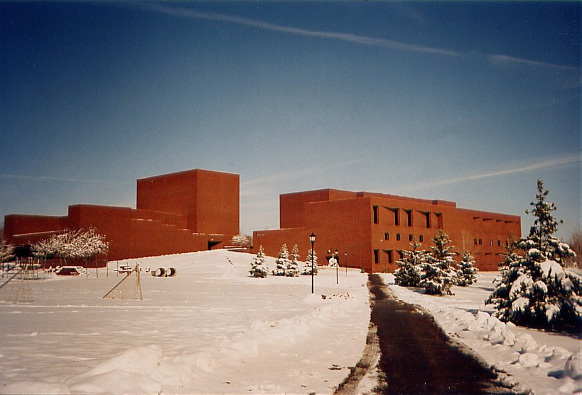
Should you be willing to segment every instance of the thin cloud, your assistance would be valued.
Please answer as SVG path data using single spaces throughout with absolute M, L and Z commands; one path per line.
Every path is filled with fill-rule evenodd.
M 476 52 L 465 52 L 442 48 L 411 44 L 392 40 L 359 35 L 337 32 L 330 32 L 298 28 L 270 23 L 258 20 L 233 15 L 199 11 L 187 8 L 171 7 L 158 4 L 141 4 L 142 8 L 172 16 L 226 22 L 262 29 L 301 36 L 337 40 L 360 45 L 393 49 L 402 51 L 438 55 L 461 58 L 473 57 Z M 554 64 L 500 54 L 481 54 L 491 63 L 497 65 L 518 64 L 537 67 L 543 67 L 571 71 L 577 71 L 580 67 Z
M 486 55 L 487 59 L 492 63 L 498 65 L 503 65 L 511 63 L 514 64 L 520 64 L 528 66 L 549 68 L 567 71 L 574 71 L 578 70 L 578 67 L 572 66 L 566 66 L 532 60 L 528 59 L 518 58 L 506 55 L 500 54 L 490 54 Z
M 392 40 L 377 38 L 346 33 L 321 31 L 298 28 L 274 24 L 258 20 L 231 15 L 208 12 L 202 12 L 190 9 L 170 7 L 162 5 L 150 4 L 145 4 L 143 7 L 150 10 L 174 16 L 226 22 L 273 31 L 302 36 L 337 40 L 361 45 L 388 48 L 405 51 L 460 57 L 462 53 L 452 50 L 404 43 Z
M 441 180 L 430 183 L 423 183 L 422 185 L 418 185 L 418 189 L 437 187 L 471 181 L 508 175 L 552 168 L 562 166 L 567 166 L 581 163 L 581 158 L 579 154 L 576 154 L 550 160 L 526 166 L 475 175 L 451 179 Z
M 44 181 L 60 181 L 78 183 L 105 183 L 122 184 L 126 184 L 131 183 L 128 181 L 105 180 L 99 179 L 85 179 L 67 178 L 59 177 L 37 176 L 33 176 L 10 174 L 0 174 L 0 179 L 12 179 L 21 180 Z

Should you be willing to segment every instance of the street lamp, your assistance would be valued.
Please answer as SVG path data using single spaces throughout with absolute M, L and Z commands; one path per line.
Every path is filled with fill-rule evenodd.
M 335 252 L 336 268 L 336 284 L 339 284 L 339 277 L 338 273 L 339 269 L 339 258 L 338 251 L 336 248 Z
M 312 269 L 311 274 L 312 280 L 311 289 L 312 295 L 314 292 L 314 245 L 316 237 L 316 236 L 313 232 L 309 237 L 311 244 L 311 263 Z
M 347 276 L 348 268 L 347 258 L 348 260 L 348 254 L 349 253 L 345 252 L 345 258 L 346 272 L 346 276 Z

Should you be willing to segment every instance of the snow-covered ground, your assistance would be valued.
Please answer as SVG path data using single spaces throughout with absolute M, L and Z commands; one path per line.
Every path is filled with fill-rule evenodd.
M 126 261 L 131 267 L 138 263 L 144 268 L 177 268 L 177 276 L 170 278 L 154 278 L 148 272 L 141 275 L 143 301 L 102 298 L 120 279 L 113 270 L 117 264 L 111 264 L 108 272 L 101 268 L 97 279 L 93 268 L 87 277 L 50 277 L 45 280 L 30 281 L 32 303 L 12 304 L 0 302 L 0 393 L 331 393 L 359 360 L 364 349 L 370 314 L 366 275 L 354 270 L 340 270 L 337 286 L 335 269 L 325 267 L 315 278 L 315 294 L 311 295 L 311 276 L 291 278 L 269 276 L 265 279 L 250 278 L 248 272 L 253 255 L 218 250 Z M 581 359 L 566 362 L 582 350 L 580 340 L 573 337 L 506 325 L 491 317 L 492 307 L 482 304 L 492 289 L 496 273 L 479 273 L 477 284 L 466 288 L 454 287 L 455 296 L 437 297 L 394 285 L 392 274 L 382 276 L 398 299 L 423 306 L 452 338 L 468 346 L 485 361 L 508 374 L 506 380 L 516 383 L 517 390 L 532 389 L 535 394 L 571 393 L 582 390 Z M 267 258 L 271 268 L 275 268 L 274 259 Z M 366 383 L 366 388 L 373 389 L 374 383 Z
M 394 284 L 394 277 L 390 274 L 383 275 L 383 280 L 398 299 L 420 306 L 433 315 L 436 321 L 451 338 L 466 345 L 484 361 L 498 370 L 505 371 L 509 376 L 504 379 L 515 384 L 515 390 L 525 392 L 530 390 L 537 394 L 582 393 L 582 369 L 581 362 L 582 344 L 579 339 L 571 335 L 554 333 L 518 327 L 510 323 L 506 325 L 490 315 L 493 311 L 492 305 L 484 305 L 484 301 L 493 289 L 493 281 L 499 273 L 485 272 L 477 275 L 477 283 L 469 287 L 453 287 L 454 296 L 435 297 L 423 294 L 421 290 L 404 288 Z
M 251 278 L 248 272 L 253 255 L 218 250 L 206 252 L 140 259 L 123 262 L 133 266 L 139 261 L 141 268 L 175 267 L 178 275 L 171 278 L 156 278 L 147 273 L 141 273 L 143 301 L 102 298 L 120 279 L 113 270 L 117 264 L 101 270 L 97 279 L 95 269 L 89 270 L 89 277 L 51 277 L 46 280 L 30 281 L 32 303 L 14 304 L 0 303 L 0 393 L 222 393 L 331 393 L 349 373 L 348 366 L 355 366 L 364 350 L 370 314 L 366 275 L 354 270 L 340 272 L 337 286 L 335 269 L 325 268 L 315 278 L 315 294 L 311 294 L 311 276 Z M 269 265 L 274 268 L 274 259 L 268 258 Z

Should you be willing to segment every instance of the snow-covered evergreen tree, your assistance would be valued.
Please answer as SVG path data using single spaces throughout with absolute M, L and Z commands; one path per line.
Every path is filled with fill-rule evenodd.
M 313 274 L 316 275 L 318 274 L 317 256 L 315 251 L 309 248 L 302 274 L 307 275 L 311 275 L 312 273 L 312 258 L 313 260 Z
M 253 259 L 251 263 L 251 267 L 250 272 L 251 276 L 264 278 L 267 277 L 269 269 L 268 266 L 265 255 L 264 254 L 264 250 L 262 245 L 260 245 L 258 254 Z
M 575 255 L 568 245 L 553 237 L 559 222 L 555 220 L 551 212 L 556 209 L 556 204 L 545 202 L 549 192 L 543 188 L 543 181 L 539 179 L 537 201 L 530 204 L 535 208 L 530 212 L 536 219 L 528 237 L 520 239 L 517 246 L 524 251 L 525 256 L 510 261 L 508 266 L 503 269 L 501 278 L 496 287 L 485 302 L 496 306 L 495 316 L 504 321 L 510 321 L 519 325 L 560 329 L 569 329 L 580 330 L 582 321 L 582 277 L 567 271 L 561 266 L 562 258 Z
M 421 245 L 416 239 L 410 245 L 413 249 L 410 251 L 403 251 L 403 258 L 397 261 L 399 268 L 394 271 L 395 283 L 401 286 L 418 287 L 420 283 L 422 271 L 422 265 L 427 262 L 428 257 L 426 251 L 420 249 Z
M 299 253 L 297 244 L 295 244 L 292 249 L 292 251 L 290 257 L 291 258 L 286 269 L 285 274 L 288 277 L 295 277 L 299 275 L 299 265 L 298 261 L 299 257 Z
M 427 294 L 438 295 L 452 295 L 451 287 L 456 283 L 456 271 L 451 267 L 454 262 L 453 257 L 456 254 L 451 250 L 455 247 L 449 245 L 451 242 L 447 234 L 440 229 L 433 239 L 434 247 L 431 247 L 431 252 L 426 262 L 422 264 L 422 272 L 419 286 L 425 288 Z
M 276 267 L 273 271 L 273 275 L 281 276 L 285 276 L 287 268 L 290 262 L 289 260 L 289 256 L 288 249 L 286 244 L 283 244 L 276 260 Z
M 517 253 L 517 242 L 512 238 L 507 240 L 505 248 L 505 252 L 503 253 L 504 261 L 499 263 L 499 269 L 504 270 L 508 267 L 514 262 L 519 260 L 523 257 Z
M 459 269 L 457 272 L 457 276 L 456 285 L 461 286 L 468 286 L 474 284 L 476 281 L 476 274 L 478 270 L 475 266 L 475 261 L 473 256 L 469 253 L 464 253 L 461 262 L 457 265 L 459 265 Z

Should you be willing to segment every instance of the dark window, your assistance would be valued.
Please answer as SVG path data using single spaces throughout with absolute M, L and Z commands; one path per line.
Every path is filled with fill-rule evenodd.
M 399 225 L 399 209 L 395 209 L 393 210 L 395 215 L 395 219 L 394 223 L 396 227 L 397 226 Z
M 392 252 L 392 250 L 389 250 L 385 251 L 388 257 L 388 263 L 391 264 L 393 263 Z
M 474 245 L 477 245 L 478 243 L 478 241 L 475 237 L 474 241 Z
M 482 239 L 479 239 L 479 243 L 477 244 L 482 245 Z
M 374 224 L 378 224 L 378 206 L 373 206 L 373 222 Z
M 436 214 L 437 218 L 437 225 L 438 229 L 443 229 L 443 218 L 442 213 L 438 213 Z
M 385 233 L 385 234 L 384 237 L 385 235 L 385 240 L 389 240 L 389 233 Z
M 403 210 L 406 212 L 407 218 L 407 226 L 412 226 L 412 210 Z
M 422 242 L 423 242 L 423 235 L 419 235 L 419 241 Z
M 499 246 L 501 245 L 501 241 L 499 239 L 497 242 L 498 247 Z
M 428 213 L 423 213 L 425 216 L 426 224 L 426 228 L 430 228 L 430 212 L 426 212 Z
M 397 251 L 399 255 L 399 260 L 402 260 L 404 257 L 404 253 L 401 251 Z
M 409 242 L 412 242 L 413 240 L 413 235 L 411 234 L 409 234 Z
M 396 235 L 396 240 L 399 241 L 400 241 L 400 235 L 398 232 Z
M 379 262 L 379 250 L 374 250 L 374 261 L 377 265 Z

